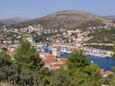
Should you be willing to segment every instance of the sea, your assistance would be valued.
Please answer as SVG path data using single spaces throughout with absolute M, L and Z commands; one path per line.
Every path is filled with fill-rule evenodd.
M 94 56 L 90 56 L 92 55 L 88 56 L 89 61 L 90 59 L 91 64 L 97 64 L 97 66 L 101 69 L 108 71 L 112 71 L 112 68 L 115 67 L 115 60 L 110 57 L 106 57 Z M 63 58 L 68 58 L 69 57 L 69 53 L 63 52 L 61 52 L 60 57 Z M 43 48 L 45 52 L 52 54 L 52 51 L 47 47 L 45 47 Z

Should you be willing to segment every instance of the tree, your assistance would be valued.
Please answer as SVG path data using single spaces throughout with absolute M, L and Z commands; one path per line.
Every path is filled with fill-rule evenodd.
M 2 65 L 7 64 L 7 65 L 11 64 L 11 57 L 8 55 L 6 50 L 2 50 L 4 51 L 0 52 L 0 64 L 4 64 Z
M 90 64 L 88 59 L 87 56 L 84 55 L 83 52 L 80 50 L 79 51 L 76 51 L 70 54 L 69 58 L 68 58 L 68 61 L 67 61 L 67 67 L 68 67 L 68 70 L 70 73 L 72 72 L 72 73 L 74 73 L 74 71 L 75 71 L 79 69 L 79 70 L 82 70 L 86 66 Z M 70 71 L 69 71 L 70 70 Z
M 7 53 L 7 51 L 4 51 L 0 53 L 0 58 L 2 65 L 0 65 L 0 82 L 2 82 L 6 81 L 7 82 L 9 86 L 14 86 L 12 85 L 16 86 L 16 84 L 22 86 L 45 86 L 49 85 L 50 82 L 49 81 L 50 72 L 45 68 L 44 68 L 42 63 L 41 65 L 41 60 L 39 58 L 39 54 L 38 56 L 35 50 L 31 45 L 26 39 L 22 39 L 20 43 L 20 45 L 16 50 L 16 54 L 14 62 L 12 62 L 12 64 L 9 65 L 9 63 L 11 63 L 11 59 Z
M 83 67 L 85 68 L 81 71 L 89 75 L 90 77 L 95 78 L 97 77 L 98 79 L 99 75 L 100 69 L 98 68 L 96 64 L 91 64 L 89 65 L 85 67 Z
M 69 76 L 65 73 L 59 70 L 54 72 L 53 73 L 50 78 L 50 86 L 75 86 L 75 83 L 73 81 L 73 77 Z
M 26 39 L 22 39 L 20 43 L 20 46 L 17 48 L 16 53 L 16 57 L 15 55 L 16 60 L 16 64 L 18 64 L 20 68 L 20 73 L 19 77 L 20 79 L 18 83 L 21 85 L 26 86 L 26 85 L 33 86 L 37 86 L 41 84 L 45 84 L 45 81 L 49 80 L 45 77 L 49 77 L 49 71 L 43 67 L 43 63 L 42 65 L 41 60 L 37 54 L 35 50 L 31 45 Z M 45 86 L 46 85 L 42 85 L 40 86 Z
M 115 86 L 115 77 L 113 77 L 109 82 L 109 86 Z
M 21 65 L 25 66 L 32 67 L 38 66 L 38 63 L 39 65 L 40 67 L 41 65 L 39 64 L 40 62 L 42 60 L 40 60 L 38 55 L 37 54 L 35 50 L 31 45 L 26 39 L 21 39 L 20 46 L 17 48 L 16 53 L 16 57 L 15 55 L 16 61 L 16 62 L 20 64 Z
M 85 56 L 81 50 L 77 50 L 79 51 L 76 51 L 71 54 L 70 55 L 67 62 L 67 70 L 66 70 L 68 75 L 70 75 L 68 76 L 74 79 L 72 79 L 75 86 L 101 86 L 102 84 L 101 80 L 100 82 L 99 70 L 97 66 L 98 65 L 90 64 L 87 56 Z

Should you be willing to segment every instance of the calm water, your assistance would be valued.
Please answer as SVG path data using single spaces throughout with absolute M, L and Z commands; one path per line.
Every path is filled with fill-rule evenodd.
M 106 58 L 94 56 L 89 56 L 89 58 L 92 62 L 93 60 L 93 63 L 98 65 L 99 67 L 100 68 L 106 70 L 111 70 L 114 65 L 115 67 L 115 60 L 114 60 L 110 58 Z M 62 52 L 61 53 L 60 57 L 62 57 L 66 58 L 70 55 L 68 53 Z M 52 54 L 51 53 L 53 52 L 50 50 L 46 47 L 44 47 L 45 52 Z
M 90 56 L 90 60 L 94 62 L 94 64 L 97 64 L 101 69 L 108 70 L 112 70 L 112 66 L 113 68 L 115 65 L 115 60 L 114 60 L 110 58 L 105 58 L 93 56 Z
M 93 64 L 97 64 L 99 68 L 106 70 L 112 70 L 112 66 L 113 68 L 115 65 L 115 60 L 111 59 L 110 57 L 106 58 L 94 56 L 89 56 L 90 61 L 93 61 Z M 66 58 L 70 55 L 66 53 L 65 53 L 61 53 L 61 57 L 66 57 Z

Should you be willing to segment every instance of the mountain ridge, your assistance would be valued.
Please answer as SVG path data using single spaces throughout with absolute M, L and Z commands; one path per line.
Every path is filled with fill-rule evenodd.
M 72 28 L 72 26 L 74 26 L 73 28 L 79 28 L 85 23 L 90 22 L 94 24 L 95 22 L 96 21 L 101 24 L 101 23 L 103 24 L 105 22 L 110 22 L 110 20 L 108 19 L 104 19 L 103 17 L 94 15 L 94 14 L 86 12 L 73 10 L 66 10 L 62 11 L 58 11 L 47 15 L 39 18 L 34 19 L 24 22 L 22 22 L 19 24 L 13 25 L 15 26 L 17 25 L 17 27 L 23 26 L 25 27 L 29 25 L 40 24 L 45 28 L 47 29 L 51 28 L 52 29 L 67 28 L 73 29 Z M 68 26 L 69 24 L 70 26 L 70 27 Z

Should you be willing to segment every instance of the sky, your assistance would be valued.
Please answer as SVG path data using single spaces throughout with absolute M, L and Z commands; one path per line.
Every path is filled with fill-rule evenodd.
M 36 18 L 47 15 L 54 12 L 58 11 L 67 10 L 78 10 L 90 12 L 95 14 L 104 16 L 107 15 L 115 15 L 115 0 L 0 0 L 0 19 L 4 19 L 14 17 L 19 17 L 31 19 L 32 18 Z

